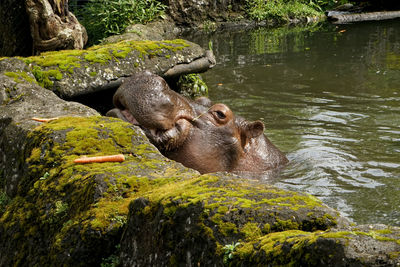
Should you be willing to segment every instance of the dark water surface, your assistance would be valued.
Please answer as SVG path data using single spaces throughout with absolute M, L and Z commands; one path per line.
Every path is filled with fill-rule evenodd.
M 287 153 L 290 163 L 275 183 L 278 187 L 313 194 L 351 218 L 358 223 L 380 223 L 400 225 L 400 20 L 352 24 L 336 26 L 329 24 L 307 27 L 279 29 L 259 29 L 236 32 L 224 32 L 211 35 L 190 37 L 196 42 L 206 47 L 211 39 L 218 66 L 202 75 L 210 88 L 210 97 L 214 102 L 225 102 L 237 113 L 251 120 L 260 119 L 265 122 L 267 135 L 279 148 Z

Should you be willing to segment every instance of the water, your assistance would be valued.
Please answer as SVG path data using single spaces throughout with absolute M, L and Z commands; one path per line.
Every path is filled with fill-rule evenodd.
M 211 40 L 218 65 L 203 76 L 210 89 L 210 97 L 213 101 L 226 103 L 237 113 L 251 120 L 261 120 L 265 122 L 267 136 L 283 151 L 287 153 L 290 163 L 278 179 L 270 182 L 282 188 L 313 194 L 357 223 L 382 223 L 400 226 L 400 20 L 380 22 L 372 22 L 336 26 L 328 24 L 314 26 L 278 29 L 256 29 L 186 37 L 206 47 Z

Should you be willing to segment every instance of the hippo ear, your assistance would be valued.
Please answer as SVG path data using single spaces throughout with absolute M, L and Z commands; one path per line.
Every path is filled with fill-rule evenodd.
M 261 121 L 257 121 L 253 122 L 244 121 L 244 123 L 242 123 L 241 132 L 241 144 L 242 148 L 245 148 L 250 141 L 250 139 L 255 138 L 263 134 L 264 129 L 264 125 Z
M 250 122 L 246 125 L 245 129 L 246 133 L 246 136 L 249 138 L 254 138 L 259 136 L 263 134 L 264 130 L 264 126 L 262 122 L 260 121 L 253 121 L 255 122 Z

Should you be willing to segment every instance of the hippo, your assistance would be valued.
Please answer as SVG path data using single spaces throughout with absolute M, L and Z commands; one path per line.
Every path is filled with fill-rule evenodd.
M 195 100 L 190 100 L 170 89 L 166 81 L 161 77 L 150 72 L 144 71 L 127 78 L 117 90 L 113 97 L 113 101 L 115 108 L 107 112 L 107 116 L 117 117 L 140 127 L 149 139 L 159 150 L 163 155 L 203 174 L 221 171 L 234 172 L 262 172 L 282 167 L 288 162 L 286 157 L 264 134 L 264 124 L 260 121 L 248 121 L 239 116 L 235 116 L 231 109 L 227 105 L 220 103 L 213 104 L 207 97 L 201 97 Z

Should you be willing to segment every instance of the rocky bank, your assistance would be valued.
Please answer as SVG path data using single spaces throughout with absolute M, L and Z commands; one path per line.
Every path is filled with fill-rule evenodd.
M 54 52 L 26 58 L 0 58 L 0 266 L 152 266 L 276 266 L 285 265 L 308 266 L 395 266 L 400 264 L 400 228 L 381 225 L 356 226 L 336 212 L 311 195 L 282 190 L 250 179 L 224 173 L 202 175 L 162 156 L 137 127 L 117 119 L 100 116 L 96 111 L 81 104 L 64 100 L 77 95 L 116 87 L 123 78 L 139 70 L 147 69 L 162 75 L 180 64 L 189 64 L 199 59 L 207 59 L 206 52 L 195 44 L 182 40 L 153 42 L 132 41 L 93 47 L 87 50 Z M 84 155 L 90 156 L 120 154 L 127 156 L 123 163 L 106 163 L 74 164 L 73 160 Z M 48 123 L 33 122 L 32 117 L 59 117 Z

